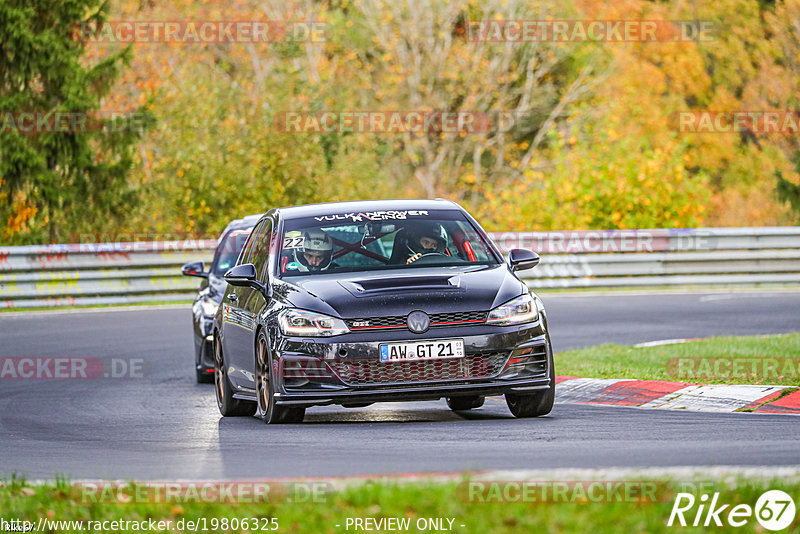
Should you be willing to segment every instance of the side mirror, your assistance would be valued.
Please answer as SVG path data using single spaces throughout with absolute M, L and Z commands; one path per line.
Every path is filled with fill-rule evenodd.
M 258 281 L 256 269 L 253 264 L 244 264 L 233 267 L 224 274 L 224 278 L 231 286 L 248 287 L 258 290 L 263 294 L 265 299 L 271 298 L 271 291 L 268 286 Z
M 532 251 L 524 249 L 512 249 L 509 254 L 509 261 L 512 271 L 518 271 L 530 269 L 539 264 L 540 258 L 538 254 Z
M 181 273 L 186 276 L 194 276 L 204 278 L 209 278 L 209 273 L 204 271 L 204 262 L 191 262 L 184 264 L 181 270 Z
M 231 285 L 239 287 L 253 287 L 253 283 L 258 284 L 256 268 L 253 264 L 249 263 L 235 266 L 229 270 L 224 275 L 224 279 Z

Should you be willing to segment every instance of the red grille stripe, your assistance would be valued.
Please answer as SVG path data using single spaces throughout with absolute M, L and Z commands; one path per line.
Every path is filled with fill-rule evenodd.
M 374 326 L 352 327 L 351 330 L 376 329 L 401 328 L 404 328 L 408 325 L 402 324 L 400 325 Z M 459 321 L 443 322 L 431 323 L 430 326 L 436 326 L 456 324 L 479 323 L 484 323 L 484 320 L 467 320 L 463 321 Z
M 400 328 L 404 328 L 406 327 L 405 323 L 400 325 L 389 325 L 385 326 L 381 325 L 377 326 L 370 326 L 352 327 L 351 330 L 376 329 Z

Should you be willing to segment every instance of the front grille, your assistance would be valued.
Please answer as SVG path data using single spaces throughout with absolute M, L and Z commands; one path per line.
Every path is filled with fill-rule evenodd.
M 328 363 L 346 385 L 359 386 L 394 383 L 425 382 L 489 378 L 498 374 L 503 368 L 509 356 L 508 350 L 502 352 L 488 352 L 471 354 L 459 359 L 440 359 L 397 362 L 381 362 L 377 359 L 338 359 Z
M 431 326 L 448 326 L 453 323 L 484 323 L 488 314 L 487 312 L 455 312 L 451 313 L 431 314 Z
M 431 328 L 464 325 L 475 325 L 485 323 L 488 313 L 484 311 L 470 311 L 466 312 L 454 312 L 434 314 L 430 315 Z M 348 319 L 346 321 L 347 326 L 352 330 L 370 330 L 393 329 L 407 328 L 407 316 L 388 316 L 384 317 L 379 317 Z
M 386 317 L 379 317 L 355 319 L 350 319 L 346 321 L 348 327 L 352 330 L 398 328 L 407 328 L 406 316 L 388 316 Z

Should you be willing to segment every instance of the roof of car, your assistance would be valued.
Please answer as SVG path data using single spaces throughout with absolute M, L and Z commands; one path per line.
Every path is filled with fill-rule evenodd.
M 443 199 L 396 199 L 392 200 L 371 200 L 323 203 L 288 207 L 278 209 L 283 218 L 299 218 L 335 214 L 383 211 L 429 210 L 454 209 L 462 209 L 454 202 Z
M 232 220 L 226 227 L 223 233 L 232 230 L 240 229 L 249 228 L 253 227 L 264 214 L 252 214 L 239 219 Z

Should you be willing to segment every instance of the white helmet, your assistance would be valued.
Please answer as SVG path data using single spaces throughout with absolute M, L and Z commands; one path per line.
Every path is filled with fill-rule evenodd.
M 316 229 L 303 232 L 303 247 L 295 250 L 295 258 L 299 266 L 298 270 L 303 272 L 310 271 L 319 271 L 328 268 L 332 260 L 332 254 L 333 244 L 329 235 L 321 230 Z M 322 262 L 318 265 L 310 265 L 305 256 L 305 252 L 322 253 L 323 255 Z

